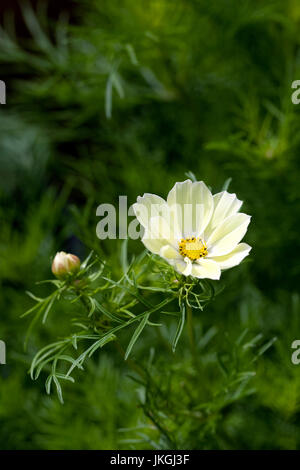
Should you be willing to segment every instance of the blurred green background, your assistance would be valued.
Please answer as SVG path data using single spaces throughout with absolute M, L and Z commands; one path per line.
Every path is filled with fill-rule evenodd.
M 35 282 L 51 277 L 50 264 L 54 253 L 63 249 L 83 258 L 92 247 L 119 270 L 119 241 L 99 241 L 96 236 L 96 207 L 103 202 L 116 203 L 119 195 L 128 195 L 129 203 L 145 192 L 153 192 L 164 197 L 175 182 L 186 179 L 185 172 L 191 171 L 218 193 L 226 179 L 232 178 L 229 189 L 244 201 L 243 211 L 253 216 L 245 241 L 254 247 L 248 261 L 224 274 L 226 290 L 196 318 L 196 336 L 203 351 L 203 368 L 192 378 L 194 399 L 203 405 L 209 401 L 209 419 L 204 422 L 197 416 L 175 419 L 174 432 L 178 448 L 215 449 L 300 449 L 300 367 L 291 363 L 291 343 L 300 337 L 299 276 L 300 182 L 299 177 L 300 131 L 300 107 L 291 102 L 292 81 L 300 78 L 300 3 L 296 0 L 218 0 L 214 2 L 203 0 L 86 0 L 70 3 L 4 2 L 1 7 L 0 78 L 7 83 L 7 105 L 0 106 L 0 197 L 1 201 L 0 260 L 0 338 L 7 344 L 7 365 L 0 365 L 0 449 L 93 449 L 164 448 L 161 432 L 144 414 L 139 402 L 143 389 L 129 377 L 128 367 L 109 346 L 89 361 L 85 373 L 78 373 L 76 383 L 65 386 L 65 405 L 61 405 L 55 396 L 46 396 L 43 379 L 33 383 L 27 373 L 35 350 L 60 336 L 70 304 L 57 309 L 46 326 L 36 325 L 26 352 L 23 347 L 28 321 L 19 316 L 33 305 L 25 290 L 40 292 Z M 142 363 L 148 360 L 150 347 L 155 353 L 153 373 L 161 393 L 154 405 L 162 414 L 168 407 L 167 402 L 176 403 L 188 393 L 180 377 L 188 359 L 184 337 L 175 356 L 162 346 L 166 332 L 163 328 L 161 338 L 145 333 L 134 351 L 135 358 Z M 273 345 L 252 364 L 255 373 L 245 391 L 236 390 L 238 398 L 216 406 L 215 387 L 227 393 L 216 357 L 239 362 L 233 351 L 241 334 L 267 342 L 277 338 Z M 130 252 L 139 253 L 143 248 L 140 241 L 129 241 Z M 168 372 L 172 377 L 170 390 L 166 390 L 165 382 Z

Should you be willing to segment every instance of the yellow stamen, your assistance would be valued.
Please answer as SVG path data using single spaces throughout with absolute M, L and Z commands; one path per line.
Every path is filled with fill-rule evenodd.
M 190 238 L 182 239 L 179 243 L 179 250 L 180 254 L 184 257 L 188 257 L 189 259 L 193 261 L 206 256 L 208 253 L 207 247 L 205 241 L 204 242 L 201 238 L 197 238 L 194 237 Z

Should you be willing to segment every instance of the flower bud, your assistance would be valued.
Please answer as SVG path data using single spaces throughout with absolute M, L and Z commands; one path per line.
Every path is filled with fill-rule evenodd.
M 52 263 L 52 271 L 55 276 L 60 279 L 63 279 L 70 275 L 77 273 L 79 271 L 81 262 L 79 258 L 75 255 L 66 253 L 62 251 L 57 253 Z

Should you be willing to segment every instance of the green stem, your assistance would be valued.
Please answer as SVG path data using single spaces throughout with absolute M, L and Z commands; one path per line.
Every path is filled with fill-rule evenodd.
M 195 363 L 196 364 L 198 363 L 197 358 L 197 351 L 196 347 L 195 334 L 193 324 L 193 317 L 192 308 L 187 304 L 186 303 L 187 323 L 189 340 L 191 352 Z

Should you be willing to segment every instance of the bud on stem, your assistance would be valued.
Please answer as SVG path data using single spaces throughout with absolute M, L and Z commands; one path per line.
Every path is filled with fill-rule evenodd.
M 79 258 L 75 255 L 67 253 L 62 251 L 57 253 L 52 263 L 52 273 L 59 279 L 64 279 L 71 275 L 75 274 L 79 271 L 81 263 Z

